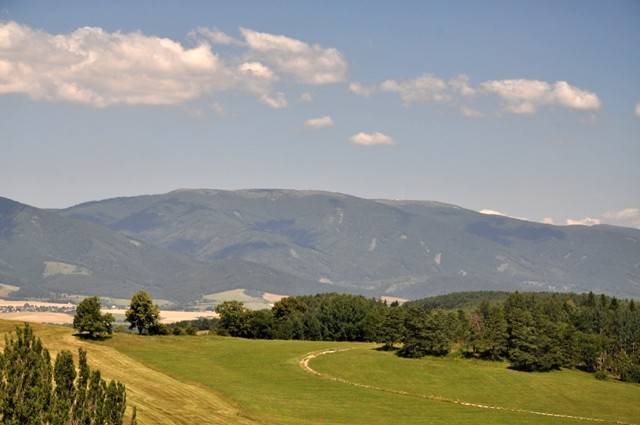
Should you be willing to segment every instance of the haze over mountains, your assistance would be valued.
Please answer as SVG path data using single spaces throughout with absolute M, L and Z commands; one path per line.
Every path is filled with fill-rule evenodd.
M 627 297 L 640 297 L 640 230 L 610 226 L 555 226 L 484 214 L 439 202 L 371 200 L 330 192 L 283 190 L 179 190 L 164 194 L 109 199 L 81 204 L 64 210 L 40 210 L 0 197 L 0 282 L 20 286 L 23 295 L 41 295 L 49 293 L 94 294 L 127 297 L 136 289 L 145 288 L 160 297 L 182 302 L 196 300 L 203 295 L 229 289 L 241 288 L 285 294 L 294 294 L 333 291 L 414 298 L 462 290 L 496 289 L 513 290 L 594 291 Z

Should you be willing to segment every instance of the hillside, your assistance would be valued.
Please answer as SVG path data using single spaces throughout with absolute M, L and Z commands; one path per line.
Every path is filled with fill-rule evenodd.
M 464 290 L 494 290 L 595 291 L 626 297 L 640 297 L 640 230 L 609 226 L 555 226 L 498 216 L 486 215 L 459 207 L 435 202 L 371 200 L 331 192 L 282 190 L 257 190 L 225 191 L 224 190 L 178 190 L 165 194 L 118 198 L 86 203 L 60 211 L 61 215 L 101 225 L 126 236 L 208 263 L 230 260 L 247 261 L 281 272 L 307 283 L 298 287 L 303 292 L 342 291 L 413 298 Z M 252 281 L 243 286 L 248 289 L 263 289 L 264 282 Z
M 304 290 L 306 282 L 259 264 L 248 263 L 239 259 L 226 259 L 205 263 L 186 256 L 113 231 L 101 225 L 62 216 L 56 213 L 35 208 L 0 197 L 0 282 L 20 286 L 20 291 L 13 296 L 49 296 L 60 294 L 100 295 L 129 298 L 134 290 L 146 289 L 156 297 L 179 301 L 198 299 L 201 295 L 243 286 L 248 282 L 253 285 L 261 284 L 266 290 L 284 289 L 292 293 Z
M 515 423 L 525 425 L 548 425 L 562 423 L 592 423 L 594 418 L 602 423 L 638 423 L 640 392 L 639 385 L 594 379 L 590 374 L 571 370 L 555 371 L 547 373 L 525 373 L 509 370 L 504 363 L 460 359 L 455 357 L 414 359 L 409 360 L 376 350 L 374 344 L 303 341 L 267 341 L 211 336 L 189 337 L 147 337 L 118 333 L 103 343 L 74 338 L 70 329 L 56 326 L 32 325 L 37 334 L 54 354 L 62 350 L 86 349 L 91 367 L 98 368 L 106 379 L 117 379 L 127 386 L 128 417 L 135 405 L 139 424 L 191 424 L 198 423 L 239 425 L 262 424 L 425 424 L 478 424 Z M 0 351 L 6 333 L 14 331 L 16 322 L 0 321 Z M 532 411 L 584 417 L 586 421 L 531 413 Z M 450 399 L 502 408 L 487 408 L 451 403 Z M 324 376 L 316 376 L 302 366 L 305 358 L 307 367 Z M 347 351 L 331 353 L 337 348 Z M 327 352 L 319 357 L 312 353 Z M 491 391 L 477 390 L 490 387 Z

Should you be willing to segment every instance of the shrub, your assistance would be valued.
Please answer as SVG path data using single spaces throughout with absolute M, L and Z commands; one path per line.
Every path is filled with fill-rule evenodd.
M 594 375 L 597 380 L 606 380 L 607 378 L 607 373 L 601 370 L 597 370 Z

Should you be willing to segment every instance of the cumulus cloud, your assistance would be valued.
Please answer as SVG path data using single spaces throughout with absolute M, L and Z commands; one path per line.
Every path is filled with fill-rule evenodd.
M 362 146 L 390 145 L 394 145 L 394 142 L 392 138 L 380 132 L 367 133 L 365 132 L 360 132 L 355 134 L 349 138 L 349 141 L 354 144 Z
M 287 107 L 288 103 L 285 96 L 281 91 L 276 93 L 268 94 L 264 94 L 259 98 L 263 103 L 275 109 L 279 109 Z
M 345 80 L 347 65 L 340 52 L 334 49 L 311 45 L 291 38 L 241 29 L 245 42 L 237 40 L 221 31 L 199 28 L 189 34 L 196 44 L 190 47 L 168 38 L 146 35 L 140 32 L 108 32 L 98 27 L 83 27 L 66 34 L 52 34 L 13 22 L 0 23 L 0 94 L 23 93 L 36 100 L 68 101 L 102 107 L 116 104 L 143 105 L 175 105 L 226 90 L 237 90 L 250 93 L 270 107 L 282 108 L 288 105 L 284 94 L 275 90 L 275 84 L 285 75 L 292 75 L 297 81 L 312 84 L 325 84 Z M 223 57 L 212 49 L 215 44 L 233 45 L 232 53 Z
M 418 102 L 439 101 L 448 101 L 451 97 L 447 91 L 447 83 L 443 80 L 431 74 L 426 74 L 414 79 L 401 81 L 391 80 L 387 80 L 380 84 L 380 90 L 387 92 L 397 93 L 405 104 L 409 104 Z
M 511 80 L 497 80 L 487 81 L 480 84 L 481 89 L 485 92 L 497 95 L 504 103 L 504 109 L 509 112 L 519 114 L 534 114 L 539 107 L 554 105 L 576 110 L 598 110 L 602 106 L 597 94 L 572 86 L 564 81 L 559 81 L 553 84 L 544 81 L 521 79 L 513 79 Z
M 349 85 L 349 90 L 355 94 L 367 97 L 379 92 L 396 93 L 406 105 L 418 103 L 435 102 L 452 104 L 457 106 L 461 114 L 468 117 L 479 117 L 487 114 L 471 106 L 475 98 L 494 96 L 501 100 L 503 110 L 510 113 L 534 115 L 540 107 L 555 106 L 580 111 L 596 111 L 602 107 L 599 97 L 595 93 L 573 86 L 564 80 L 553 83 L 538 80 L 520 79 L 494 80 L 486 81 L 474 86 L 467 75 L 462 74 L 447 80 L 432 74 L 424 74 L 416 78 L 403 80 L 389 79 L 379 84 L 367 86 L 354 82 Z
M 591 226 L 595 225 L 600 224 L 600 220 L 596 218 L 588 217 L 584 217 L 586 218 L 578 219 L 567 219 L 566 222 L 567 225 L 578 225 Z
M 304 124 L 307 127 L 319 129 L 320 128 L 325 128 L 334 127 L 334 123 L 331 117 L 329 116 L 325 116 L 323 117 L 311 119 L 306 120 Z
M 507 215 L 499 211 L 490 209 L 483 209 L 479 211 L 479 212 L 483 214 L 492 215 L 505 216 Z
M 466 97 L 472 96 L 476 93 L 476 89 L 473 88 L 469 83 L 469 76 L 461 74 L 456 77 L 448 81 L 448 85 L 452 91 L 459 94 L 463 96 L 468 96 Z
M 625 208 L 620 210 L 614 211 L 609 211 L 604 213 L 602 217 L 609 223 L 614 224 L 625 226 L 640 227 L 640 208 Z
M 555 222 L 553 218 L 549 217 L 545 217 L 544 219 L 543 217 L 542 223 L 547 224 L 555 224 Z
M 118 103 L 133 104 L 177 104 L 202 95 L 210 91 L 228 88 L 234 84 L 233 76 L 228 73 L 221 61 L 208 45 L 202 44 L 189 49 L 170 39 L 146 36 L 140 33 L 108 33 L 99 28 L 84 27 L 65 35 L 52 35 L 14 22 L 0 23 L 0 93 L 25 93 L 34 99 L 63 100 L 102 106 Z
M 250 75 L 255 77 L 269 80 L 274 78 L 274 74 L 272 70 L 268 67 L 259 62 L 246 62 L 241 64 L 238 68 L 240 72 L 246 75 Z
M 347 63 L 342 54 L 336 48 L 325 48 L 317 44 L 310 45 L 302 41 L 284 36 L 254 31 L 246 28 L 241 28 L 241 32 L 250 51 L 281 72 L 292 75 L 299 81 L 303 83 L 317 85 L 341 82 L 346 79 Z
M 360 96 L 367 97 L 371 96 L 371 95 L 377 91 L 377 87 L 373 86 L 366 86 L 358 82 L 353 82 L 349 84 L 349 90 L 353 93 Z
M 234 38 L 223 32 L 216 29 L 212 29 L 204 27 L 199 27 L 189 33 L 189 36 L 197 40 L 204 39 L 214 44 L 227 45 L 234 45 L 239 46 L 243 45 L 243 42 Z

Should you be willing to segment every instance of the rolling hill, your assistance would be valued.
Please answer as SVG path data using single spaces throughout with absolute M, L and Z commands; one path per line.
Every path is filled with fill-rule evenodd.
M 260 278 L 244 280 L 235 273 L 243 266 L 231 266 L 220 286 L 227 290 L 227 279 L 236 281 L 238 287 L 287 293 L 336 291 L 412 298 L 463 290 L 494 290 L 597 291 L 625 297 L 640 297 L 640 230 L 610 226 L 555 226 L 484 214 L 447 204 L 424 201 L 369 200 L 331 192 L 260 189 L 233 191 L 195 189 L 174 191 L 166 194 L 117 198 L 86 203 L 56 212 L 61 216 L 113 231 L 121 241 L 137 240 L 175 254 L 182 262 L 186 258 L 218 268 L 233 261 L 253 267 L 261 266 L 295 280 L 269 285 Z M 194 276 L 203 279 L 200 265 Z
M 133 291 L 144 288 L 157 297 L 182 302 L 197 299 L 202 295 L 245 285 L 254 286 L 259 284 L 267 290 L 283 289 L 295 293 L 304 292 L 306 285 L 314 284 L 262 265 L 231 258 L 204 263 L 177 252 L 171 251 L 119 233 L 97 224 L 66 217 L 55 212 L 38 209 L 0 197 L 0 282 L 20 286 L 20 291 L 13 296 L 53 296 L 63 294 L 99 295 L 117 297 L 130 297 Z

